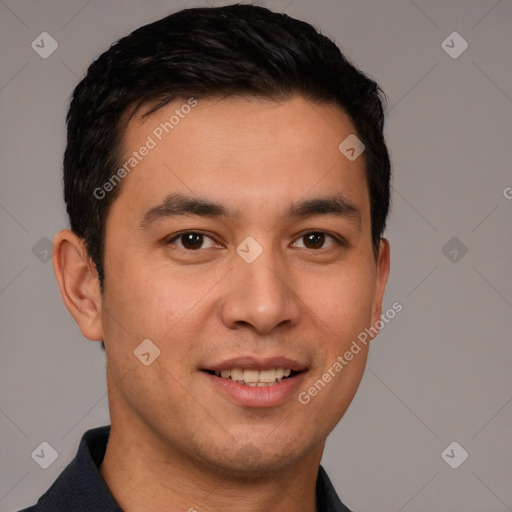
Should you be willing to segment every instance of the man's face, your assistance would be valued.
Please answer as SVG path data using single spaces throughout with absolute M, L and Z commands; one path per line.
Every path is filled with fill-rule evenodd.
M 336 106 L 316 104 L 296 97 L 284 103 L 247 99 L 199 100 L 168 132 L 157 129 L 188 101 L 177 101 L 143 119 L 132 118 L 125 133 L 123 162 L 142 146 L 154 145 L 123 180 L 121 193 L 112 206 L 106 223 L 105 286 L 102 307 L 102 323 L 109 375 L 109 396 L 113 427 L 139 433 L 141 445 L 157 444 L 171 456 L 201 462 L 220 471 L 243 472 L 277 470 L 314 454 L 321 454 L 326 436 L 342 417 L 353 397 L 363 373 L 367 355 L 365 346 L 339 371 L 331 371 L 331 378 L 322 377 L 348 349 L 358 334 L 378 320 L 387 274 L 387 250 L 381 251 L 380 264 L 374 260 L 370 232 L 370 207 L 363 156 L 351 162 L 337 149 L 340 142 L 355 131 L 348 117 Z M 161 351 L 159 357 L 146 367 L 133 352 L 147 338 Z M 281 383 L 249 385 L 240 382 L 281 378 Z M 316 393 L 306 393 L 320 379 Z

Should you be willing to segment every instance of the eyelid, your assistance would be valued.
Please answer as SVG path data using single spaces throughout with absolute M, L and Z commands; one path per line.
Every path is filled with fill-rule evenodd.
M 209 238 L 216 246 L 220 244 L 211 236 L 207 234 L 200 230 L 185 230 L 174 234 L 164 239 L 164 245 L 173 245 L 175 241 L 180 239 L 184 235 L 194 233 L 192 234 L 197 234 L 202 236 L 205 238 Z M 192 251 L 183 247 L 177 246 L 181 249 L 192 252 L 197 252 L 204 248 Z
M 339 235 L 335 235 L 323 230 L 312 230 L 310 229 L 298 235 L 293 243 L 294 244 L 299 240 L 310 234 L 322 234 L 332 239 L 336 244 L 341 246 L 346 245 L 346 241 L 341 237 Z M 319 251 L 327 247 L 323 247 L 319 249 L 310 249 L 308 250 L 315 251 Z M 309 248 L 305 247 L 303 248 L 307 249 Z

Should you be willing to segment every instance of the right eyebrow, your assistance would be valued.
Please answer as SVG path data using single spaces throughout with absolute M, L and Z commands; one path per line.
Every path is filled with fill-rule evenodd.
M 144 229 L 149 227 L 153 223 L 163 219 L 186 215 L 193 215 L 211 217 L 225 217 L 229 213 L 223 205 L 209 200 L 191 197 L 176 193 L 167 195 L 162 202 L 146 211 L 139 226 Z

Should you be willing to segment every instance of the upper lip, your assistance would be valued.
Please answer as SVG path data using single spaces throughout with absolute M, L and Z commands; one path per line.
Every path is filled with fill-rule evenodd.
M 297 372 L 303 371 L 307 369 L 308 366 L 296 360 L 280 356 L 261 358 L 250 356 L 243 357 L 237 357 L 209 364 L 202 369 L 211 371 L 218 370 L 230 370 L 234 368 L 251 369 L 258 370 L 260 371 L 275 368 L 279 368 L 290 369 Z

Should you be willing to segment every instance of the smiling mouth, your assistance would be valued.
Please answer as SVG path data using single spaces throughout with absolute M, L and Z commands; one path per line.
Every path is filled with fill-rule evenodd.
M 210 370 L 206 369 L 202 371 L 217 377 L 230 380 L 251 387 L 263 387 L 276 385 L 287 379 L 291 378 L 304 372 L 302 371 L 295 371 L 291 369 L 281 368 L 272 368 L 263 370 L 236 368 L 228 370 Z

